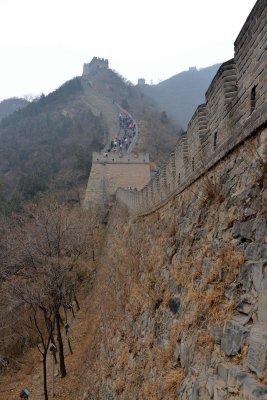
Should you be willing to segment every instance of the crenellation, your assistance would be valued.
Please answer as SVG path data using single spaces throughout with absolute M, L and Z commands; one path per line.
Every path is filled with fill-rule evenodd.
M 90 63 L 84 63 L 83 68 L 83 76 L 87 76 L 88 75 L 93 74 L 102 69 L 108 69 L 109 67 L 109 63 L 108 59 L 93 57 L 93 58 Z
M 211 168 L 246 139 L 266 126 L 267 116 L 267 51 L 266 47 L 267 37 L 267 9 L 266 0 L 258 0 L 252 10 L 238 36 L 234 44 L 235 48 L 234 58 L 221 65 L 210 85 L 206 93 L 206 102 L 197 108 L 188 125 L 187 133 L 182 135 L 170 157 L 169 161 L 161 170 L 158 176 L 151 181 L 151 189 L 153 196 L 153 206 L 148 202 L 148 198 L 143 198 L 143 192 L 146 193 L 148 185 L 136 194 L 139 198 L 138 207 L 134 212 L 145 213 L 166 202 L 169 197 L 182 191 Z M 120 189 L 116 195 L 121 201 L 130 206 L 127 202 L 120 197 Z

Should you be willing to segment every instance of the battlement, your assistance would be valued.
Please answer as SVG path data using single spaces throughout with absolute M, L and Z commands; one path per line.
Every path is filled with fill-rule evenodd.
M 147 153 L 142 153 L 134 154 L 136 153 L 124 154 L 120 154 L 116 152 L 99 153 L 95 152 L 94 151 L 92 159 L 93 163 L 99 163 L 108 164 L 108 163 L 112 164 L 116 163 L 121 164 L 149 164 L 149 154 Z
M 85 76 L 96 72 L 101 69 L 108 69 L 109 67 L 109 63 L 108 59 L 94 57 L 91 61 L 90 63 L 84 63 L 83 68 L 83 76 Z
M 266 0 L 258 0 L 246 21 L 235 42 L 235 53 L 234 58 L 222 64 L 211 83 L 205 95 L 205 103 L 198 106 L 188 125 L 186 133 L 179 140 L 166 165 L 161 169 L 160 173 L 153 177 L 141 191 L 135 192 L 120 188 L 117 192 L 117 199 L 127 206 L 132 213 L 142 214 L 149 212 L 165 203 L 172 196 L 181 192 L 206 172 L 251 135 L 267 127 L 267 72 L 266 61 L 267 13 Z

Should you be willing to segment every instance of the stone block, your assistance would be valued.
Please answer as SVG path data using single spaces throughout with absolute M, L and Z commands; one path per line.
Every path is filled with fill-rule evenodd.
M 251 317 L 251 315 L 248 315 L 237 312 L 235 312 L 232 317 L 232 319 L 241 325 L 246 325 L 250 319 Z
M 251 377 L 247 377 L 244 382 L 243 384 L 242 393 L 244 399 L 249 400 L 266 400 L 267 398 L 267 386 L 260 384 L 259 384 Z
M 267 238 L 267 220 L 263 219 L 265 220 L 256 220 L 254 224 L 255 234 L 255 240 L 258 242 L 266 242 Z
M 231 393 L 238 393 L 240 388 L 242 385 L 247 376 L 247 373 L 236 366 L 233 367 L 228 370 L 228 379 L 227 383 L 228 391 Z
M 180 353 L 181 366 L 187 371 L 192 361 L 193 357 L 193 350 L 191 344 L 188 342 L 181 342 Z
M 254 243 L 250 243 L 246 248 L 244 256 L 245 256 L 245 260 L 252 260 L 257 261 L 263 258 L 263 259 L 267 258 L 267 244 Z
M 214 340 L 216 344 L 220 344 L 221 342 L 221 341 L 223 334 L 223 327 L 221 326 L 215 325 L 211 327 L 211 334 L 214 339 Z
M 240 225 L 240 236 L 243 238 L 250 240 L 253 234 L 254 222 L 254 220 L 247 220 L 249 221 L 242 222 Z
M 169 281 L 170 275 L 169 270 L 167 266 L 163 266 L 161 269 L 160 273 L 162 278 L 167 281 Z
M 267 189 L 265 189 L 262 194 L 262 204 L 263 206 L 267 206 Z
M 257 211 L 254 209 L 247 207 L 249 208 L 245 208 L 244 213 L 245 217 L 247 217 L 257 214 Z
M 236 355 L 240 350 L 241 346 L 245 340 L 249 335 L 249 331 L 244 327 L 236 322 L 232 320 L 231 320 L 226 323 L 226 324 L 224 328 L 224 333 L 221 342 L 221 348 L 224 353 L 228 356 Z
M 199 394 L 199 383 L 197 382 L 195 382 L 192 389 L 192 400 L 198 400 L 200 399 Z
M 220 363 L 219 365 L 218 363 L 217 371 L 218 377 L 226 384 L 228 380 L 228 374 L 230 367 L 231 369 L 231 364 L 225 363 Z
M 249 341 L 249 348 L 247 358 L 247 364 L 248 368 L 256 373 L 259 378 L 262 378 L 264 374 L 264 370 L 266 365 L 267 349 L 267 323 L 261 323 L 259 322 L 254 325 L 251 330 Z
M 261 283 L 259 296 L 258 307 L 258 316 L 259 322 L 267 322 L 267 277 L 263 279 Z
M 251 285 L 251 266 L 249 262 L 245 263 L 246 264 L 241 265 L 239 275 L 239 280 L 245 290 L 249 290 Z
M 263 277 L 263 268 L 264 264 L 261 262 L 257 262 L 259 263 L 255 263 L 251 264 L 253 285 L 258 293 L 260 290 Z
M 238 238 L 240 234 L 240 225 L 241 225 L 240 221 L 235 221 L 232 229 L 232 235 L 234 238 Z
M 207 381 L 206 387 L 208 392 L 209 397 L 213 399 L 214 395 L 214 382 L 213 377 L 209 376 L 208 380 Z
M 236 309 L 237 311 L 244 314 L 248 315 L 252 313 L 254 307 L 253 304 L 251 304 L 245 301 L 241 301 L 237 304 Z
M 213 399 L 216 400 L 226 400 L 227 398 L 227 393 L 226 386 L 225 382 L 224 382 L 220 379 L 219 378 L 215 378 L 214 381 L 214 395 Z

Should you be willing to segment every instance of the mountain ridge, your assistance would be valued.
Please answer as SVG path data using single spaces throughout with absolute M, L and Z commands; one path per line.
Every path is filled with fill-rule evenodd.
M 197 106 L 205 101 L 205 93 L 221 64 L 219 63 L 211 66 L 199 69 L 191 68 L 187 71 L 183 71 L 155 85 L 139 85 L 142 92 L 150 97 L 155 101 L 162 111 L 166 111 L 176 122 L 182 125 L 183 129 L 185 129 Z

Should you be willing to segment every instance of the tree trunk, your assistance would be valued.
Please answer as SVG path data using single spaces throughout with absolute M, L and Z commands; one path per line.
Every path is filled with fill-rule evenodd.
M 64 356 L 64 350 L 63 343 L 60 326 L 60 316 L 59 312 L 57 312 L 56 317 L 57 336 L 58 346 L 59 356 L 60 366 L 61 378 L 63 378 L 67 375 L 66 370 Z
M 53 357 L 55 362 L 55 364 L 57 364 L 56 349 L 54 349 L 56 350 L 51 353 L 53 353 Z M 53 333 L 52 332 L 51 339 L 51 343 L 55 345 L 56 348 L 56 345 Z
M 47 400 L 48 400 L 48 396 L 47 383 L 47 371 L 46 366 L 47 352 L 43 353 L 43 379 L 44 395 L 44 399 Z
M 80 309 L 80 306 L 77 298 L 75 290 L 73 291 L 74 297 L 74 299 L 77 307 L 77 311 L 81 310 Z

